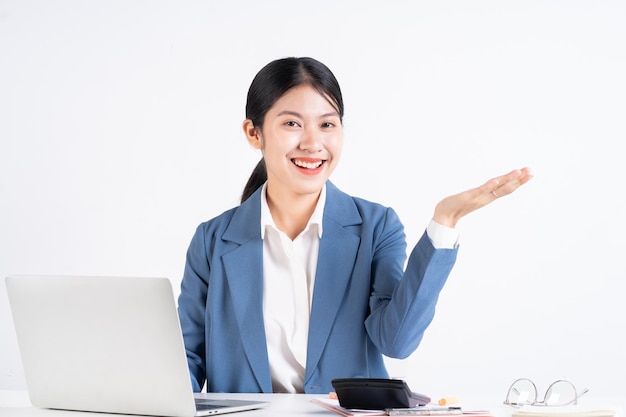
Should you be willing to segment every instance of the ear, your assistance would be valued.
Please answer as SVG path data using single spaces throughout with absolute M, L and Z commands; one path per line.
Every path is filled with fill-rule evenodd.
M 246 119 L 243 123 L 243 130 L 250 145 L 256 149 L 261 150 L 263 146 L 262 139 L 260 135 L 260 130 L 255 127 L 251 119 Z

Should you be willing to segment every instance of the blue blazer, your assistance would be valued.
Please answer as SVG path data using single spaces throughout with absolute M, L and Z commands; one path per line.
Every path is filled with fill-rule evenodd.
M 435 249 L 425 233 L 412 251 L 405 269 L 406 241 L 403 226 L 392 209 L 345 194 L 328 181 L 327 193 L 311 311 L 304 389 L 306 393 L 326 393 L 332 391 L 331 379 L 341 377 L 367 377 L 388 378 L 382 355 L 398 358 L 407 357 L 416 349 L 433 317 L 438 296 L 455 262 L 457 249 Z M 263 244 L 260 231 L 261 194 L 261 188 L 244 203 L 199 226 L 189 246 L 179 300 L 179 313 L 194 391 L 199 391 L 206 380 L 208 392 L 272 392 L 263 317 Z

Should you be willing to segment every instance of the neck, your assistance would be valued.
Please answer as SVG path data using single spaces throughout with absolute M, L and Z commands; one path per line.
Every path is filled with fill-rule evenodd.
M 310 194 L 280 193 L 273 189 L 268 185 L 266 194 L 269 209 L 273 220 L 277 227 L 291 239 L 295 239 L 305 228 L 313 213 L 320 195 L 321 189 L 318 193 Z

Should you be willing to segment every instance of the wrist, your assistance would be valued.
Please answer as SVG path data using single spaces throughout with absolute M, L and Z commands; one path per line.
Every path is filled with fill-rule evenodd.
M 458 221 L 459 217 L 453 214 L 454 213 L 447 212 L 440 207 L 442 206 L 438 204 L 435 209 L 433 216 L 433 220 L 439 224 L 448 227 L 455 228 Z

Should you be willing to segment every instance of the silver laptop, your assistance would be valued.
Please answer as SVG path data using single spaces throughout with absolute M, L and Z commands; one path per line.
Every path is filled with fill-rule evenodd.
M 145 415 L 186 417 L 218 414 L 255 409 L 267 406 L 268 402 L 236 399 L 212 400 L 194 398 L 171 282 L 165 278 L 57 276 L 9 276 L 5 280 L 30 398 L 34 406 L 44 408 Z

